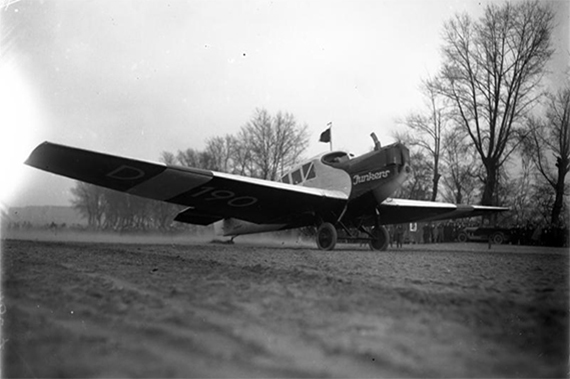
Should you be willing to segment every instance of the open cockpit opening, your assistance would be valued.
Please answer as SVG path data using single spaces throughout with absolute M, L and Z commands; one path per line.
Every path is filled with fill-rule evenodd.
M 320 159 L 323 163 L 331 166 L 335 166 L 349 161 L 350 160 L 350 156 L 348 153 L 344 152 L 332 152 L 330 153 L 325 155 Z

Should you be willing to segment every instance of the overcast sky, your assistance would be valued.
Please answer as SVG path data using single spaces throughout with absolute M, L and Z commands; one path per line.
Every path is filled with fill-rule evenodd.
M 1 0 L 2 52 L 0 67 L 0 157 L 3 179 L 0 203 L 6 206 L 39 205 L 68 205 L 73 181 L 30 168 L 21 164 L 35 146 L 45 140 L 115 154 L 157 161 L 162 151 L 176 152 L 188 148 L 202 149 L 209 137 L 235 134 L 252 116 L 256 108 L 266 108 L 272 115 L 281 110 L 292 113 L 300 123 L 308 125 L 311 141 L 307 157 L 328 149 L 328 145 L 317 142 L 319 135 L 332 121 L 334 148 L 361 154 L 372 148 L 370 133 L 374 131 L 384 144 L 393 142 L 391 136 L 397 125 L 396 120 L 423 106 L 418 88 L 422 79 L 437 72 L 440 62 L 441 34 L 444 22 L 460 11 L 480 17 L 487 2 L 458 0 L 397 0 L 351 1 L 311 0 L 257 1 L 250 0 L 198 1 L 95 0 L 91 1 L 52 0 L 17 1 Z M 569 53 L 568 30 L 569 5 L 567 1 L 549 1 L 557 15 L 557 28 L 552 38 L 556 51 L 550 83 L 560 83 L 560 75 L 568 66 Z

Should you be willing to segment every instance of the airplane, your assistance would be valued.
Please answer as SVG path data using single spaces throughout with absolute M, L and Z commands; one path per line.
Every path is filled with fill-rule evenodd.
M 412 174 L 409 150 L 400 142 L 382 147 L 373 132 L 374 150 L 357 157 L 341 150 L 323 153 L 294 167 L 277 182 L 202 169 L 139 160 L 47 142 L 40 144 L 32 152 L 24 164 L 55 174 L 138 196 L 186 206 L 173 220 L 180 222 L 201 225 L 213 224 L 217 233 L 233 238 L 240 235 L 313 226 L 317 228 L 316 243 L 320 250 L 333 250 L 341 234 L 342 241 L 367 242 L 372 250 L 386 250 L 390 238 L 385 225 L 478 216 L 508 210 L 504 207 L 467 205 L 389 198 Z

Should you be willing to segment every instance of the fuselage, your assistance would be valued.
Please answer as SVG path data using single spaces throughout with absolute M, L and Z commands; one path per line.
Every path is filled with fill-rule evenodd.
M 342 151 L 334 151 L 321 154 L 293 167 L 279 179 L 284 183 L 309 187 L 341 191 L 347 195 L 348 199 L 346 209 L 342 216 L 343 222 L 363 223 L 372 220 L 376 217 L 376 206 L 397 190 L 408 177 L 411 172 L 409 161 L 409 151 L 402 143 L 396 143 L 369 152 L 357 157 Z M 234 219 L 225 219 L 216 225 L 217 232 L 224 235 L 237 235 L 284 229 L 295 226 L 283 224 L 260 225 Z
M 348 153 L 341 151 L 330 152 L 321 154 L 304 162 L 288 171 L 281 179 L 282 182 L 310 187 L 342 191 L 349 196 L 349 200 L 355 199 L 367 193 L 372 192 L 378 203 L 382 202 L 394 192 L 403 182 L 411 171 L 409 164 L 409 151 L 403 144 L 397 143 L 367 153 L 357 157 L 353 157 Z

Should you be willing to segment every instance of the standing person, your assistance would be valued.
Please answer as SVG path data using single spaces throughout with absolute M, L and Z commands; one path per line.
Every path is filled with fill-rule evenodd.
M 435 229 L 433 226 L 433 222 L 430 222 L 428 227 L 429 233 L 428 232 L 429 243 L 435 242 Z
M 423 231 L 423 243 L 426 244 L 430 242 L 430 235 L 429 226 L 426 222 L 426 225 L 425 223 L 422 229 Z
M 437 226 L 437 235 L 436 242 L 439 243 L 443 242 L 444 240 L 444 227 L 443 223 L 440 222 Z
M 401 248 L 402 246 L 403 232 L 403 228 L 401 224 L 400 224 L 398 225 L 397 225 L 395 234 L 396 238 L 396 242 L 397 248 Z
M 439 241 L 439 229 L 437 224 L 436 224 L 432 226 L 432 242 L 434 243 L 438 243 Z

